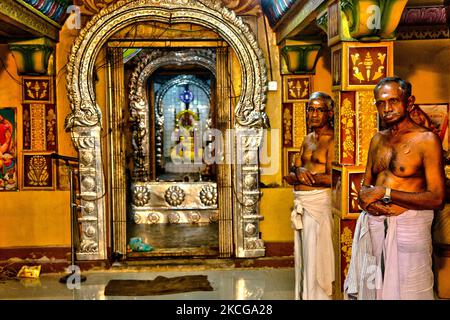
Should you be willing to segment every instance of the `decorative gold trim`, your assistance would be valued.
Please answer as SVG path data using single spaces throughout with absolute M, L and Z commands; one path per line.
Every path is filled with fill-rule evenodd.
M 31 6 L 21 1 L 7 0 L 2 0 L 0 7 L 0 13 L 5 15 L 14 20 L 24 25 L 28 29 L 30 29 L 39 34 L 43 36 L 47 36 L 53 40 L 58 41 L 59 37 L 59 31 L 61 28 L 61 26 L 38 11 Z
M 357 121 L 357 153 L 356 151 L 357 158 L 355 164 L 365 166 L 366 164 L 371 140 L 378 130 L 377 125 L 377 110 L 374 104 L 374 98 L 372 90 L 368 91 L 360 91 L 356 92 L 356 113 L 358 118 Z
M 294 137 L 293 136 L 294 142 L 293 147 L 298 148 L 300 148 L 307 133 L 306 108 L 307 102 L 299 102 L 293 104 L 294 113 L 293 126 L 294 127 L 293 131 Z

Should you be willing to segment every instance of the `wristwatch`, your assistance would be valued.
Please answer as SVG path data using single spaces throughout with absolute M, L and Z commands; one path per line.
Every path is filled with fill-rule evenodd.
M 382 199 L 382 201 L 386 204 L 388 204 L 392 202 L 391 197 L 391 188 L 387 187 L 385 193 L 385 194 Z

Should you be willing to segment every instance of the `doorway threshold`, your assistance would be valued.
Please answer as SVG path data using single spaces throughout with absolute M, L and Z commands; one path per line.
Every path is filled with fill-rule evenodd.
M 167 248 L 155 249 L 151 251 L 147 252 L 127 252 L 127 260 L 155 258 L 174 257 L 203 257 L 201 258 L 210 257 L 219 257 L 219 248 L 211 247 L 187 247 L 185 248 Z

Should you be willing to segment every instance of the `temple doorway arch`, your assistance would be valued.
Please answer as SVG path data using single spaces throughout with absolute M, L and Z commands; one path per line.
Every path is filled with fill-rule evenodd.
M 101 260 L 107 258 L 109 230 L 108 223 L 112 217 L 113 251 L 123 251 L 123 233 L 121 221 L 113 219 L 123 214 L 126 195 L 123 189 L 125 175 L 120 163 L 120 149 L 115 148 L 120 141 L 117 126 L 124 125 L 116 106 L 110 104 L 110 113 L 111 137 L 106 141 L 102 137 L 103 115 L 96 99 L 94 72 L 94 66 L 101 49 L 116 32 L 136 22 L 155 22 L 169 24 L 190 23 L 208 28 L 219 34 L 236 55 L 239 62 L 241 73 L 241 94 L 232 114 L 226 119 L 233 119 L 228 128 L 218 128 L 236 130 L 232 140 L 238 147 L 242 154 L 232 156 L 233 164 L 224 165 L 221 181 L 218 185 L 218 196 L 228 205 L 219 212 L 219 231 L 221 239 L 220 246 L 220 257 L 256 257 L 265 255 L 265 248 L 259 234 L 259 222 L 262 218 L 258 210 L 260 191 L 258 186 L 259 176 L 258 149 L 261 143 L 264 128 L 268 127 L 268 119 L 265 113 L 266 85 L 267 79 L 264 58 L 256 40 L 249 28 L 234 12 L 221 6 L 217 1 L 171 0 L 130 0 L 117 2 L 105 8 L 92 18 L 81 32 L 73 45 L 68 64 L 67 88 L 72 112 L 66 117 L 65 129 L 71 132 L 72 140 L 78 151 L 80 163 L 79 168 L 81 204 L 81 213 L 77 219 L 80 227 L 79 242 L 77 246 L 77 260 Z M 103 163 L 108 161 L 103 149 L 107 149 L 109 156 L 109 172 L 104 172 Z M 218 85 L 222 76 L 216 69 Z M 108 74 L 111 79 L 120 76 L 117 74 Z M 111 101 L 121 97 L 114 96 L 107 99 Z M 106 175 L 111 179 L 111 183 L 107 183 Z M 121 60 L 113 58 L 111 62 Z

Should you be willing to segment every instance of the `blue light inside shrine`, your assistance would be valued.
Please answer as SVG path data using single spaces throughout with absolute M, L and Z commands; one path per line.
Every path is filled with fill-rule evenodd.
M 188 104 L 193 101 L 194 97 L 193 93 L 188 89 L 187 89 L 182 92 L 179 97 L 181 101 L 185 103 L 186 104 Z

